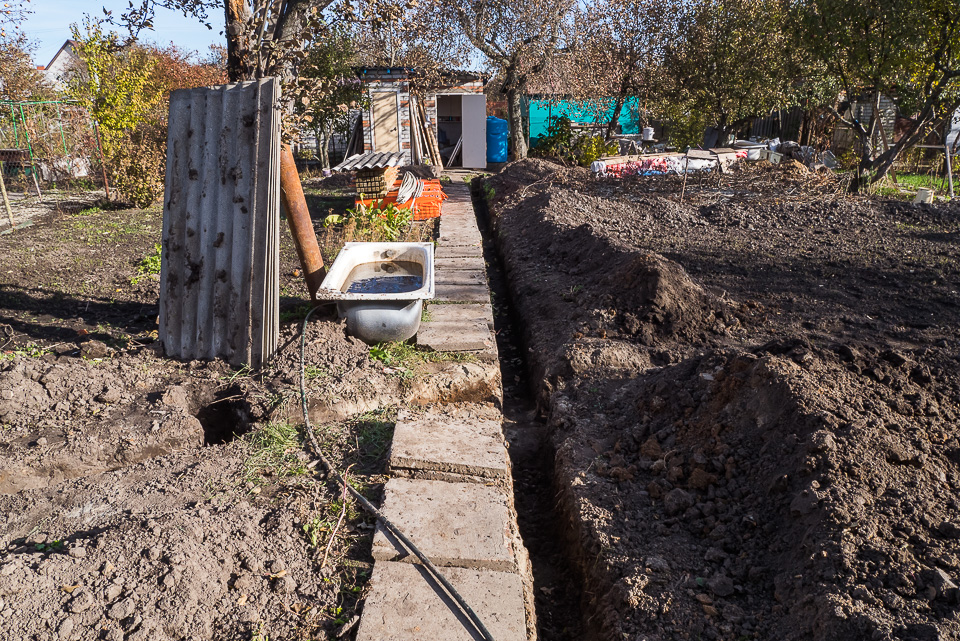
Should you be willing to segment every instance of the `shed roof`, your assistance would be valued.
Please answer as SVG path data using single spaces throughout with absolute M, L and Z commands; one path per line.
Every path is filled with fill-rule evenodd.
M 398 80 L 403 78 L 414 79 L 427 76 L 423 68 L 413 67 L 364 66 L 356 68 L 356 72 L 362 81 L 366 77 L 375 76 L 379 78 L 383 76 L 396 76 Z M 465 70 L 443 70 L 438 73 L 444 80 L 452 85 L 468 82 L 481 81 L 485 84 L 490 77 L 482 72 Z

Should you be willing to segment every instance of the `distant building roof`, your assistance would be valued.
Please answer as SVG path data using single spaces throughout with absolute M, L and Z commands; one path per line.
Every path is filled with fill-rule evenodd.
M 404 77 L 413 79 L 427 75 L 422 68 L 399 66 L 395 67 L 379 66 L 365 66 L 354 69 L 361 80 L 365 76 L 383 77 L 388 76 Z M 464 82 L 482 81 L 484 83 L 488 82 L 489 76 L 481 72 L 462 70 L 443 70 L 438 73 L 443 79 L 452 84 L 458 84 Z
M 50 61 L 45 67 L 39 67 L 45 71 L 48 82 L 55 86 L 62 84 L 62 75 L 72 67 L 79 59 L 75 52 L 78 43 L 71 39 L 67 39 Z

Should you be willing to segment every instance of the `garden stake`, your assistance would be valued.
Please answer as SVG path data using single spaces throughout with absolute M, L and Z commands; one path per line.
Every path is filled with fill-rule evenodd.
M 3 202 L 9 219 L 10 227 L 13 228 L 14 222 L 5 184 L 3 177 L 3 162 L 0 160 L 0 190 L 2 193 Z
M 684 199 L 685 189 L 687 178 L 688 169 L 689 149 L 685 155 L 684 174 L 680 199 L 680 203 L 682 204 Z

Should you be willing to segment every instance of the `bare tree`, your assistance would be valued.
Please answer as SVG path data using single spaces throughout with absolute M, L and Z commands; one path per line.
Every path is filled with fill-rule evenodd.
M 660 0 L 593 0 L 578 7 L 572 33 L 570 50 L 576 62 L 576 73 L 571 74 L 567 81 L 572 96 L 581 100 L 602 99 L 602 111 L 609 114 L 606 138 L 613 136 L 626 100 L 631 97 L 643 97 L 644 107 L 663 92 L 665 46 L 674 31 L 670 22 L 676 14 L 674 4 Z M 646 118 L 644 109 L 641 118 Z
M 805 0 L 798 3 L 796 11 L 806 47 L 824 66 L 826 79 L 839 89 L 847 102 L 866 98 L 872 107 L 870 117 L 863 123 L 845 109 L 831 108 L 833 115 L 852 130 L 860 142 L 860 155 L 854 187 L 858 188 L 883 178 L 901 153 L 919 142 L 934 128 L 944 123 L 960 106 L 960 5 L 954 0 L 918 0 L 912 3 L 893 0 Z M 908 129 L 894 142 L 879 134 L 882 129 L 880 107 L 883 96 L 893 99 L 902 113 L 915 115 Z
M 527 157 L 527 145 L 523 130 L 523 96 L 531 76 L 543 71 L 562 43 L 563 28 L 573 5 L 573 0 L 477 0 L 470 2 L 455 0 L 437 0 L 453 10 L 466 38 L 479 50 L 499 73 L 503 92 L 507 96 L 511 147 L 514 160 Z
M 127 28 L 134 39 L 144 29 L 151 28 L 157 8 L 178 11 L 189 17 L 196 18 L 210 28 L 209 17 L 212 12 L 223 11 L 225 18 L 225 36 L 227 48 L 227 68 L 229 79 L 234 82 L 256 78 L 274 76 L 288 78 L 304 58 L 307 45 L 325 25 L 321 13 L 332 4 L 334 0 L 140 0 L 139 4 L 133 3 L 116 19 Z

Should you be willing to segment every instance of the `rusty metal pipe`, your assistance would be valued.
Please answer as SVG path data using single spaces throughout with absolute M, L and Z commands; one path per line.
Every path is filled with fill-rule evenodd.
M 302 267 L 305 280 L 312 300 L 316 301 L 316 294 L 326 274 L 325 268 L 304 195 L 292 152 L 289 145 L 285 144 L 281 147 L 280 162 L 280 184 L 281 202 L 286 212 L 286 217 L 292 234 L 295 247 Z

